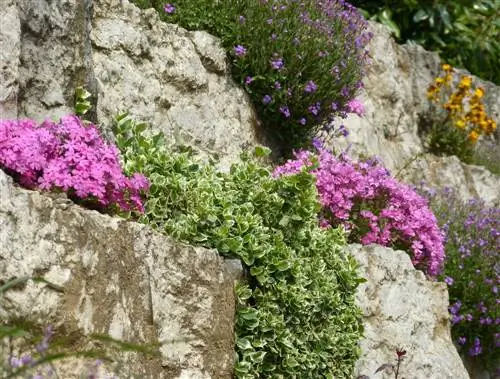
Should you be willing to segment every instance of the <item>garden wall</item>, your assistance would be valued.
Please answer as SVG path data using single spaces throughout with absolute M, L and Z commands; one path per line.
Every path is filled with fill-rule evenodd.
M 77 336 L 75 344 L 88 344 L 85 335 L 97 332 L 136 342 L 160 342 L 162 357 L 148 362 L 129 361 L 155 378 L 223 378 L 231 376 L 234 302 L 232 290 L 233 270 L 213 251 L 179 245 L 141 225 L 87 211 L 69 203 L 64 197 L 52 197 L 17 188 L 0 170 L 0 282 L 21 275 L 40 275 L 64 288 L 63 292 L 32 282 L 1 299 L 0 316 L 5 318 L 7 311 L 43 326 L 50 322 Z M 153 10 L 141 12 L 127 1 L 112 0 L 54 1 L 3 0 L 0 9 L 0 55 L 0 118 L 35 118 L 56 117 L 71 112 L 75 86 L 83 85 L 92 92 L 95 112 L 91 117 L 106 128 L 115 114 L 126 110 L 135 118 L 147 121 L 175 139 L 187 142 L 206 154 L 216 154 L 222 158 L 222 167 L 227 167 L 243 149 L 264 141 L 258 132 L 256 118 L 246 95 L 230 78 L 225 54 L 215 38 L 203 32 L 188 32 L 178 26 L 161 23 Z M 465 165 L 453 157 L 437 158 L 428 154 L 411 161 L 423 151 L 417 125 L 427 110 L 425 89 L 440 66 L 436 56 L 415 46 L 397 46 L 382 26 L 371 24 L 375 34 L 371 47 L 374 61 L 362 97 L 367 109 L 366 119 L 351 116 L 345 123 L 351 133 L 347 140 L 333 142 L 338 148 L 352 144 L 351 153 L 379 156 L 394 174 L 404 167 L 403 175 L 414 182 L 424 179 L 435 184 L 457 187 L 465 197 L 478 195 L 490 203 L 500 203 L 500 180 L 480 167 Z M 367 248 L 358 257 L 370 282 L 360 288 L 360 303 L 364 312 L 367 338 L 362 345 L 364 352 L 357 371 L 371 376 L 374 366 L 390 361 L 397 344 L 407 347 L 412 378 L 468 378 L 450 339 L 445 287 L 428 281 L 411 267 L 406 255 L 388 250 Z M 500 88 L 485 83 L 488 105 L 498 121 Z

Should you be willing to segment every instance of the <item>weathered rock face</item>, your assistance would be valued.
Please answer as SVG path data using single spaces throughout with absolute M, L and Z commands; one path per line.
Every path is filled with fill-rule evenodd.
M 469 376 L 451 340 L 448 307 L 448 293 L 445 284 L 428 281 L 422 272 L 414 269 L 407 253 L 375 245 L 364 246 L 352 245 L 347 249 L 360 263 L 361 275 L 368 280 L 358 288 L 357 301 L 363 313 L 365 336 L 361 343 L 362 355 L 356 366 L 356 375 L 366 375 L 372 378 L 394 378 L 387 373 L 373 374 L 383 363 L 395 363 L 396 349 L 403 349 L 407 351 L 407 357 L 402 364 L 400 374 L 407 379 L 427 379 L 431 378 L 450 379 L 467 379 Z
M 155 10 L 142 11 L 127 1 L 113 0 L 59 0 L 55 1 L 3 0 L 0 15 L 4 26 L 0 30 L 0 46 L 2 53 L 2 64 L 0 68 L 0 110 L 2 118 L 21 118 L 28 117 L 40 120 L 59 116 L 72 112 L 74 89 L 81 84 L 94 94 L 95 109 L 94 120 L 106 128 L 118 113 L 129 112 L 134 118 L 148 122 L 174 139 L 192 144 L 207 154 L 214 153 L 221 157 L 221 167 L 227 167 L 245 147 L 257 145 L 256 123 L 252 107 L 244 91 L 233 83 L 230 77 L 225 52 L 215 38 L 204 32 L 189 32 L 177 26 L 161 22 Z
M 500 204 L 500 178 L 481 167 L 463 164 L 454 157 L 439 157 L 424 153 L 423 142 L 419 135 L 419 125 L 426 117 L 430 117 L 426 89 L 440 70 L 440 61 L 437 54 L 428 52 L 417 45 L 397 45 L 384 26 L 374 23 L 370 23 L 374 36 L 370 45 L 373 62 L 365 79 L 365 88 L 360 97 L 366 109 L 366 115 L 361 118 L 353 114 L 345 120 L 337 120 L 344 124 L 350 132 L 347 138 L 335 139 L 322 133 L 328 145 L 340 150 L 346 149 L 350 145 L 349 151 L 352 156 L 378 156 L 393 175 L 399 174 L 399 177 L 416 184 L 423 179 L 436 186 L 455 186 L 464 198 L 479 197 L 491 204 Z M 486 89 L 485 102 L 490 115 L 499 122 L 500 118 L 500 87 L 476 78 L 474 80 Z
M 84 336 L 93 333 L 107 334 L 116 339 L 137 343 L 160 343 L 161 359 L 130 360 L 129 365 L 137 372 L 145 370 L 144 377 L 161 378 L 230 378 L 233 370 L 234 344 L 233 334 L 235 305 L 233 289 L 235 274 L 234 268 L 228 267 L 216 251 L 181 245 L 143 225 L 114 218 L 81 208 L 63 197 L 51 196 L 18 188 L 0 169 L 0 283 L 16 277 L 41 276 L 64 289 L 61 291 L 41 283 L 28 282 L 24 287 L 9 291 L 0 300 L 0 318 L 20 317 L 43 327 L 49 324 L 54 325 L 56 333 L 79 335 L 73 345 L 82 348 L 88 346 Z M 73 368 L 59 374 L 65 378 L 79 377 Z

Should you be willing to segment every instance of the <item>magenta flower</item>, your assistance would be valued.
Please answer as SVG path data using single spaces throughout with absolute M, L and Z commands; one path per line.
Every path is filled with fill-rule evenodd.
M 361 117 L 364 115 L 365 111 L 363 104 L 359 101 L 355 99 L 352 99 L 347 103 L 346 108 L 347 112 L 356 114 Z
M 318 155 L 319 167 L 311 172 L 316 178 L 316 184 L 323 210 L 320 216 L 328 221 L 332 226 L 343 225 L 350 233 L 349 238 L 351 242 L 359 242 L 363 244 L 376 243 L 387 246 L 406 247 L 407 252 L 411 255 L 413 264 L 424 269 L 429 275 L 436 276 L 441 270 L 444 258 L 443 236 L 432 213 L 427 206 L 427 201 L 415 193 L 413 189 L 393 179 L 386 170 L 375 162 L 353 162 L 346 156 L 337 157 L 325 149 L 319 149 Z M 295 160 L 291 160 L 276 169 L 273 174 L 277 176 L 298 173 L 302 167 L 311 165 L 312 152 L 301 151 L 295 154 Z
M 174 5 L 169 3 L 168 3 L 164 5 L 164 11 L 168 14 L 172 14 L 174 13 L 176 9 Z
M 39 125 L 31 120 L 0 120 L 0 168 L 3 169 L 22 185 L 31 189 L 50 190 L 61 190 L 67 192 L 70 198 L 80 201 L 89 206 L 105 209 L 115 205 L 125 211 L 129 210 L 143 212 L 141 194 L 149 190 L 149 183 L 143 175 L 137 173 L 130 178 L 125 177 L 121 169 L 118 149 L 104 140 L 94 125 L 85 125 L 77 116 L 65 116 L 57 123 L 48 120 Z

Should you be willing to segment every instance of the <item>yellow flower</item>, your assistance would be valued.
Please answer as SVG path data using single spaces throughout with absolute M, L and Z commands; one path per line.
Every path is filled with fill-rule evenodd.
M 443 64 L 442 67 L 443 70 L 447 72 L 451 72 L 452 70 L 452 69 L 451 65 L 447 64 Z
M 450 85 L 450 84 L 452 80 L 452 76 L 451 74 L 447 74 L 444 79 L 445 81 L 445 85 Z
M 460 129 L 464 129 L 465 127 L 465 123 L 463 119 L 460 119 L 455 122 L 455 126 Z
M 438 86 L 442 86 L 440 85 L 444 84 L 444 79 L 440 77 L 439 77 L 435 79 L 435 84 Z
M 470 142 L 475 143 L 477 140 L 479 136 L 479 134 L 474 130 L 470 132 L 468 136 L 469 141 L 472 141 Z
M 474 93 L 474 96 L 479 99 L 483 97 L 484 95 L 484 90 L 480 87 L 476 89 Z
M 471 87 L 472 81 L 471 77 L 467 76 L 463 76 L 460 81 L 459 86 L 459 88 L 464 89 L 468 89 Z

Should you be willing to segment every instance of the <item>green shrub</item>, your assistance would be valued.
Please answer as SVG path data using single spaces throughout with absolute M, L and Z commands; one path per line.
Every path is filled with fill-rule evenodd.
M 498 40 L 500 33 L 500 2 L 496 0 L 444 0 L 440 1 L 420 0 L 385 1 L 365 0 L 351 0 L 352 4 L 367 11 L 367 16 L 388 26 L 400 42 L 415 41 L 429 50 L 438 51 L 443 59 L 458 67 L 463 67 L 478 76 L 500 85 L 500 44 Z
M 246 88 L 264 125 L 286 147 L 297 147 L 303 145 L 319 125 L 331 118 L 351 111 L 348 103 L 362 86 L 363 69 L 368 58 L 365 46 L 371 37 L 370 33 L 365 32 L 366 22 L 355 8 L 344 2 L 335 0 L 320 2 L 314 0 L 296 1 L 278 1 L 232 0 L 221 2 L 210 0 L 180 0 L 175 2 L 175 8 L 160 1 L 138 1 L 141 6 L 155 6 L 165 21 L 178 24 L 191 30 L 205 30 L 220 37 L 231 59 L 234 79 Z
M 201 164 L 188 152 L 176 152 L 165 147 L 162 135 L 144 137 L 140 132 L 144 127 L 122 116 L 117 119 L 115 130 L 117 142 L 125 161 L 126 170 L 139 171 L 150 179 L 151 187 L 145 207 L 146 211 L 140 220 L 181 241 L 216 249 L 224 256 L 241 258 L 249 274 L 248 283 L 236 286 L 239 303 L 236 317 L 237 355 L 235 374 L 238 378 L 274 377 L 299 378 L 350 378 L 359 353 L 357 344 L 362 332 L 359 309 L 354 305 L 354 294 L 360 279 L 356 272 L 357 265 L 353 258 L 342 253 L 341 248 L 345 243 L 344 233 L 339 229 L 322 229 L 318 223 L 319 204 L 313 176 L 306 172 L 274 179 L 267 167 L 246 156 L 227 173 L 218 173 L 211 164 Z M 256 152 L 260 157 L 269 153 L 260 147 Z

